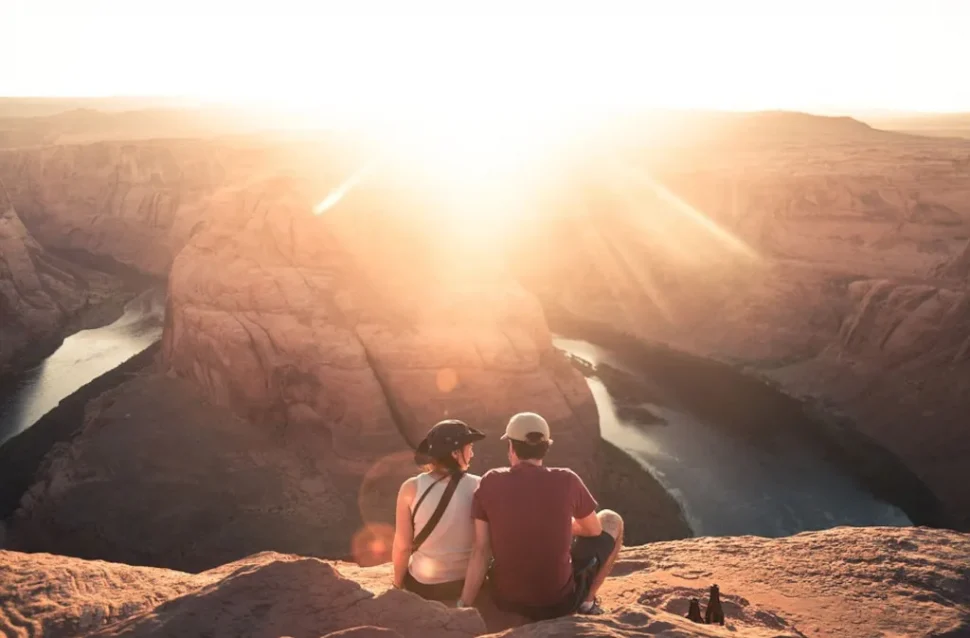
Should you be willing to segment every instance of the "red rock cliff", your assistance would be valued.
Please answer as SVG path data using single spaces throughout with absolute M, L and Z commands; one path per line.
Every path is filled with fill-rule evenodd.
M 970 432 L 962 425 L 970 408 L 970 290 L 961 276 L 970 222 L 970 145 L 962 141 L 880 136 L 833 143 L 751 144 L 736 140 L 732 147 L 703 147 L 586 166 L 571 198 L 554 202 L 565 214 L 549 224 L 559 248 L 541 256 L 521 254 L 515 268 L 547 304 L 645 338 L 750 367 L 780 383 L 791 394 L 814 397 L 852 417 L 860 429 L 901 458 L 941 497 L 957 524 L 970 527 L 970 491 L 961 479 L 970 450 Z

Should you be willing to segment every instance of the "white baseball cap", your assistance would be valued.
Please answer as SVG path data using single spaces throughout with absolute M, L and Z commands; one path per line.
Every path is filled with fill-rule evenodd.
M 546 420 L 538 414 L 530 412 L 522 412 L 511 417 L 507 425 L 505 433 L 501 438 L 502 440 L 509 439 L 522 442 L 535 443 L 546 441 L 551 441 L 550 436 L 550 429 Z M 542 435 L 538 440 L 529 440 L 528 435 L 533 433 Z

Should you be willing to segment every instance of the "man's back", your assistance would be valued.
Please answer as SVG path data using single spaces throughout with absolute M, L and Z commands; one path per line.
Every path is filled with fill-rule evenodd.
M 473 517 L 488 522 L 492 551 L 495 561 L 493 575 L 493 593 L 502 601 L 513 604 L 539 607 L 556 605 L 573 592 L 573 584 L 570 551 L 572 539 L 572 518 L 583 518 L 594 512 L 597 505 L 581 480 L 573 471 L 563 468 L 548 468 L 528 463 L 520 463 L 514 467 L 490 471 L 483 476 L 473 502 Z

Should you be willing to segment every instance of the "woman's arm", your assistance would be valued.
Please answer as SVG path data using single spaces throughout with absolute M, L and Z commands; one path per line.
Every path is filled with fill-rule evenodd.
M 395 526 L 395 531 L 392 548 L 393 574 L 393 587 L 402 588 L 408 569 L 413 537 L 410 506 L 414 499 L 416 492 L 416 480 L 412 478 L 404 482 L 399 490 L 396 507 Z

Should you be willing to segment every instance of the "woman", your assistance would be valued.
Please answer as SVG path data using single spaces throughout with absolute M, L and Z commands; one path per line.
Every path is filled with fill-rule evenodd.
M 473 454 L 473 443 L 486 437 L 483 433 L 458 420 L 446 420 L 435 425 L 415 451 L 415 462 L 426 471 L 405 481 L 400 488 L 397 500 L 395 533 L 393 545 L 394 586 L 411 591 L 427 599 L 444 601 L 460 599 L 466 569 L 474 540 L 474 526 L 471 514 L 472 498 L 481 477 L 466 473 Z M 444 498 L 448 503 L 437 513 Z

